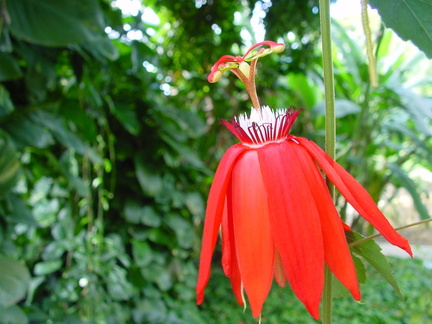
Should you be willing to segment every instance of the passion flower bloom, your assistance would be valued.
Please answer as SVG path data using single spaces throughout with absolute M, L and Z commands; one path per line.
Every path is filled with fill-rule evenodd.
M 339 216 L 321 172 L 326 175 L 357 212 L 374 226 L 388 241 L 412 254 L 408 241 L 395 231 L 364 188 L 345 170 L 328 156 L 317 144 L 303 137 L 297 137 L 289 134 L 290 129 L 300 111 L 292 108 L 273 111 L 267 106 L 259 110 L 253 109 L 249 117 L 245 114 L 223 123 L 241 142 L 230 147 L 223 157 L 215 174 L 207 205 L 197 288 L 197 303 L 201 304 L 204 299 L 204 291 L 210 276 L 211 262 L 220 227 L 222 234 L 222 263 L 225 274 L 230 278 L 233 291 L 239 304 L 243 305 L 242 289 L 246 292 L 254 317 L 258 317 L 261 313 L 264 302 L 269 292 L 274 278 L 280 286 L 284 286 L 287 280 L 296 295 L 315 319 L 319 319 L 319 309 L 324 283 L 324 267 L 326 263 L 332 272 L 357 301 L 361 298 L 355 267 L 349 249 L 344 231 L 348 229 Z
M 208 80 L 214 82 L 218 80 L 224 70 L 231 70 L 245 85 L 254 105 L 249 116 L 243 114 L 223 123 L 241 142 L 230 147 L 224 155 L 216 171 L 209 195 L 205 218 L 197 286 L 197 305 L 203 302 L 205 289 L 210 277 L 212 257 L 220 231 L 222 238 L 222 264 L 224 272 L 230 279 L 232 289 L 239 304 L 244 305 L 244 292 L 247 296 L 254 317 L 259 317 L 274 279 L 282 287 L 288 282 L 298 298 L 315 319 L 319 319 L 319 307 L 324 286 L 324 271 L 325 265 L 351 293 L 354 299 L 360 300 L 361 296 L 356 271 L 344 231 L 350 229 L 339 216 L 323 176 L 327 177 L 360 215 L 368 221 L 391 243 L 412 254 L 409 242 L 395 231 L 365 189 L 342 167 L 331 158 L 315 143 L 303 137 L 298 137 L 288 134 L 300 111 L 294 108 L 273 110 L 266 106 L 260 108 L 254 80 L 257 59 L 265 55 L 283 50 L 283 45 L 268 41 L 253 46 L 243 57 L 223 56 L 213 67 Z M 270 48 L 256 50 L 260 45 Z

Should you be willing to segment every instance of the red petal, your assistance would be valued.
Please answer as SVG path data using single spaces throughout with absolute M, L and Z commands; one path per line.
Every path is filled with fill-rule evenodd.
M 228 120 L 222 120 L 221 123 L 225 125 L 242 143 L 253 144 L 252 140 L 246 132 L 240 127 L 238 122 L 234 119 L 230 121 Z
M 351 227 L 346 224 L 346 223 L 342 221 L 342 218 L 341 220 L 342 224 L 345 231 L 352 231 Z
M 230 278 L 231 286 L 233 291 L 240 306 L 244 306 L 242 292 L 241 279 L 239 267 L 236 252 L 236 247 L 235 242 L 233 225 L 232 204 L 232 194 L 231 185 L 228 186 L 227 193 L 227 197 L 222 222 L 222 249 L 223 253 L 222 258 L 222 263 L 225 274 Z
M 298 159 L 315 200 L 316 205 L 320 216 L 323 237 L 325 260 L 332 272 L 339 280 L 351 293 L 356 300 L 360 300 L 361 298 L 355 266 L 351 256 L 345 235 L 343 223 L 339 216 L 324 180 L 316 164 L 306 150 L 302 146 L 297 145 L 295 151 Z
M 323 288 L 324 278 L 324 258 L 322 234 L 318 212 L 312 195 L 296 156 L 293 151 L 296 144 L 290 141 L 285 141 L 278 144 L 268 144 L 259 149 L 260 164 L 269 199 L 271 227 L 277 249 L 280 255 L 287 277 L 294 292 L 314 318 L 319 319 L 319 306 Z
M 203 235 L 198 278 L 196 289 L 197 297 L 197 304 L 201 304 L 204 299 L 204 291 L 210 276 L 211 265 L 212 257 L 216 242 L 224 208 L 225 198 L 228 184 L 231 177 L 231 172 L 234 165 L 240 154 L 245 150 L 243 146 L 238 144 L 229 148 L 222 158 L 215 174 L 213 183 L 210 190 L 206 212 Z
M 227 206 L 226 198 L 225 200 L 224 209 L 222 219 L 222 224 L 221 228 L 222 236 L 222 259 L 221 261 L 224 272 L 227 277 L 230 277 L 231 273 L 231 256 L 232 243 L 231 245 L 232 240 L 230 237 Z
M 274 264 L 274 243 L 271 235 L 267 194 L 264 186 L 257 154 L 256 150 L 248 150 L 238 160 L 233 169 L 232 174 L 232 208 L 235 242 L 242 283 L 249 300 L 254 318 L 261 314 L 263 304 L 268 295 L 272 284 Z
M 368 221 L 391 243 L 405 250 L 412 256 L 411 248 L 408 241 L 394 230 L 394 229 L 382 213 L 378 208 L 373 200 L 365 189 L 358 183 L 356 179 L 352 176 L 336 162 L 331 159 L 320 147 L 313 142 L 301 137 L 296 137 L 295 140 L 299 142 L 312 156 L 317 162 L 332 182 L 358 213 Z
M 280 287 L 285 287 L 287 279 L 285 272 L 279 252 L 275 249 L 275 260 L 274 273 L 274 277 L 277 283 Z

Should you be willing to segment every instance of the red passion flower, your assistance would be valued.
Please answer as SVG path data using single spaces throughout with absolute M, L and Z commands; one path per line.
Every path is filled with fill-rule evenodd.
M 324 285 L 324 268 L 326 264 L 338 279 L 351 293 L 354 299 L 360 300 L 361 296 L 354 264 L 344 232 L 350 229 L 339 216 L 322 174 L 323 172 L 358 213 L 368 221 L 391 243 L 412 254 L 409 242 L 395 231 L 364 188 L 342 167 L 328 156 L 317 144 L 303 137 L 298 137 L 288 134 L 300 111 L 294 108 L 273 110 L 266 106 L 259 109 L 253 108 L 249 116 L 244 114 L 222 123 L 242 142 L 230 147 L 224 155 L 216 171 L 209 195 L 205 218 L 197 286 L 197 305 L 204 301 L 204 292 L 210 276 L 212 257 L 220 231 L 222 238 L 222 264 L 225 275 L 230 278 L 232 289 L 239 304 L 244 305 L 243 293 L 247 296 L 254 317 L 259 317 L 274 279 L 282 287 L 288 282 L 295 294 L 314 318 L 319 319 L 319 308 Z

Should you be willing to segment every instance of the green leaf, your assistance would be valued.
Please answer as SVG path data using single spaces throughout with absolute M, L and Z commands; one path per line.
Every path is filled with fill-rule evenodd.
M 179 154 L 181 160 L 188 163 L 193 167 L 207 174 L 211 174 L 211 173 L 203 162 L 195 151 L 193 151 L 189 146 L 182 144 L 184 143 L 177 142 L 170 137 L 164 134 L 161 134 L 160 137 L 175 151 Z
M 9 32 L 7 26 L 3 26 L 3 27 L 0 34 L 0 52 L 7 53 L 11 53 L 13 50 L 13 48 Z
M 17 157 L 17 153 L 13 144 L 10 138 L 7 134 L 0 130 L 0 197 L 6 195 L 11 190 L 18 180 L 20 168 L 20 163 Z
M 159 227 L 161 223 L 161 219 L 159 215 L 152 206 L 143 206 L 138 203 L 131 200 L 126 202 L 124 210 L 126 220 L 133 224 L 137 224 L 141 223 L 148 226 L 153 227 Z
M 411 196 L 413 200 L 414 206 L 419 214 L 421 219 L 427 219 L 431 217 L 429 214 L 427 207 L 423 204 L 422 199 L 420 195 L 417 190 L 417 186 L 414 182 L 398 165 L 389 162 L 388 167 L 392 172 L 396 176 L 403 187 L 408 191 Z
M 108 291 L 113 300 L 119 301 L 120 300 L 128 300 L 132 294 L 133 288 L 130 282 L 127 281 L 126 274 L 126 270 L 117 265 L 114 265 L 109 273 L 107 277 L 107 281 Z
M 349 100 L 343 99 L 336 99 L 335 101 L 336 115 L 337 118 L 342 118 L 348 115 L 352 114 L 356 114 L 360 112 L 362 108 L 355 103 Z M 325 105 L 324 101 L 321 101 L 320 103 L 316 105 L 313 109 L 314 113 L 324 116 L 325 114 Z
M 3 127 L 10 135 L 13 140 L 15 144 L 18 148 L 29 146 L 40 148 L 44 148 L 54 143 L 54 140 L 52 136 L 43 126 L 39 125 L 33 121 L 27 116 L 20 116 L 20 118 L 15 119 L 11 120 L 6 124 Z
M 86 140 L 91 141 L 95 141 L 98 134 L 96 123 L 88 113 L 77 100 L 66 100 L 61 103 L 59 111 L 63 120 L 67 120 L 74 123 L 77 129 L 77 133 L 81 134 Z
M 163 185 L 161 176 L 152 170 L 150 168 L 148 165 L 144 165 L 143 161 L 144 161 L 143 157 L 137 156 L 135 159 L 135 166 L 136 176 L 143 191 L 147 195 L 151 197 L 157 196 L 161 192 Z
M 428 58 L 432 58 L 432 24 L 430 23 L 432 15 L 432 2 L 423 0 L 371 0 L 370 2 L 371 6 L 377 9 L 387 27 L 392 29 L 404 40 L 410 40 L 422 51 L 426 54 Z
M 19 196 L 14 194 L 11 194 L 7 196 L 6 200 L 8 203 L 10 209 L 10 213 L 8 216 L 8 218 L 11 222 L 24 224 L 36 227 L 40 226 L 35 220 L 32 211 L 28 208 L 24 199 Z
M 0 282 L 0 306 L 6 307 L 14 304 L 20 300 L 25 296 L 28 286 L 30 282 L 30 274 L 27 268 L 21 263 L 15 260 L 9 259 L 3 256 L 0 256 L 0 267 L 1 271 Z
M 117 105 L 116 105 L 113 103 L 109 105 L 111 111 L 126 130 L 133 135 L 138 135 L 140 130 L 140 124 L 137 118 L 135 110 L 131 106 Z
M 17 60 L 15 60 L 15 58 L 8 54 L 0 52 L 0 80 L 1 82 L 20 78 L 22 75 L 22 73 L 18 64 Z
M 104 57 L 110 60 L 115 60 L 119 57 L 119 53 L 117 49 L 114 45 L 113 42 L 104 35 L 99 37 L 99 38 L 93 41 L 82 44 L 81 47 L 92 54 L 97 60 L 102 61 Z
M 389 122 L 384 122 L 383 125 L 391 131 L 401 133 L 402 136 L 411 138 L 417 147 L 422 149 L 426 154 L 427 158 L 432 159 L 432 148 L 427 147 L 428 142 L 424 140 L 424 137 L 420 134 L 410 129 L 402 123 L 394 120 L 390 120 Z M 407 147 L 400 143 L 401 149 L 405 149 Z M 389 141 L 386 145 L 390 145 L 393 143 Z
M 49 274 L 54 272 L 60 269 L 61 268 L 63 263 L 61 259 L 56 260 L 41 262 L 37 263 L 34 268 L 34 274 L 40 276 Z
M 145 267 L 149 265 L 153 259 L 153 255 L 152 250 L 150 246 L 147 242 L 143 241 L 139 241 L 134 239 L 133 241 L 132 239 L 132 249 L 134 260 L 137 266 L 140 267 Z
M 400 96 L 401 102 L 404 107 L 410 114 L 413 118 L 417 130 L 427 136 L 432 136 L 432 128 L 430 122 L 432 118 L 432 109 L 430 108 L 432 105 L 432 99 L 418 95 L 411 91 L 407 89 L 400 87 L 393 87 L 392 89 Z
M 70 151 L 66 151 L 59 160 L 61 169 L 63 174 L 67 179 L 69 189 L 75 190 L 83 197 L 90 195 L 90 188 L 80 176 L 78 171 L 76 167 L 78 163 L 74 153 Z
M 46 278 L 43 276 L 41 277 L 33 277 L 30 282 L 28 289 L 27 299 L 26 300 L 26 304 L 30 305 L 32 302 L 35 296 L 37 290 L 41 284 L 45 282 Z
M 142 208 L 141 223 L 143 224 L 152 227 L 159 227 L 161 223 L 161 218 L 160 216 L 155 210 L 152 206 L 145 206 Z
M 102 163 L 102 160 L 99 154 L 93 149 L 86 144 L 76 135 L 69 130 L 65 125 L 64 121 L 58 116 L 52 113 L 49 113 L 45 111 L 40 110 L 35 112 L 30 115 L 32 119 L 36 123 L 44 126 L 49 129 L 58 141 L 67 147 L 72 149 L 79 153 L 79 154 L 88 156 L 93 163 Z
M 133 311 L 133 318 L 135 323 L 166 323 L 166 315 L 168 311 L 166 306 L 162 300 L 157 298 L 146 298 L 137 302 L 137 304 Z
M 129 200 L 125 202 L 124 213 L 126 220 L 130 223 L 135 224 L 139 224 L 140 222 L 141 215 L 142 211 L 142 207 L 136 202 L 132 200 Z
M 175 233 L 180 246 L 184 248 L 189 248 L 192 246 L 194 237 L 190 234 L 194 231 L 193 230 L 190 222 L 176 214 L 169 214 L 164 217 L 164 221 Z
M 153 228 L 147 232 L 149 240 L 157 244 L 166 246 L 170 248 L 174 248 L 176 246 L 176 242 L 173 239 L 172 233 L 168 233 L 160 228 Z
M 399 296 L 403 298 L 402 294 L 396 281 L 393 275 L 391 268 L 388 263 L 386 258 L 381 252 L 381 248 L 374 240 L 370 240 L 351 247 L 351 251 L 361 257 L 365 260 L 374 268 L 378 271 L 381 275 L 394 289 Z M 346 231 L 347 240 L 349 244 L 364 238 L 361 234 L 352 231 Z
M 185 195 L 184 202 L 189 211 L 195 216 L 199 216 L 202 217 L 204 213 L 205 207 L 205 203 L 200 193 L 196 192 L 190 192 Z
M 176 108 L 166 107 L 168 106 L 161 106 L 163 107 L 158 107 L 158 111 L 162 112 L 164 115 L 176 123 L 182 131 L 188 136 L 194 138 L 201 136 L 205 132 L 206 126 L 204 122 L 196 113 L 189 111 Z
M 351 294 L 348 289 L 344 286 L 342 284 L 335 276 L 334 279 L 332 283 L 333 293 L 333 298 L 347 297 L 351 296 Z M 366 281 L 366 270 L 364 265 L 361 259 L 353 255 L 352 256 L 356 270 L 357 276 L 359 283 L 365 283 Z
M 0 85 L 0 117 L 3 117 L 9 114 L 15 110 L 15 108 L 8 91 L 4 86 Z M 0 61 L 1 65 L 2 61 Z
M 29 323 L 27 316 L 21 308 L 15 305 L 7 307 L 0 306 L 0 323 L 5 324 L 25 324 Z
M 9 27 L 12 34 L 18 38 L 38 45 L 59 47 L 60 46 L 65 46 L 71 43 L 82 43 L 88 41 L 97 41 L 103 32 L 103 17 L 97 1 L 91 0 L 57 1 L 35 0 L 16 0 L 7 2 L 7 8 L 11 23 Z
M 288 84 L 290 88 L 296 95 L 301 101 L 297 104 L 302 107 L 306 107 L 309 108 L 313 107 L 316 103 L 318 99 L 319 93 L 319 88 L 307 75 L 298 73 L 289 73 L 287 78 Z
M 155 282 L 158 286 L 161 291 L 166 291 L 172 287 L 173 283 L 169 268 L 167 265 L 163 265 L 152 263 L 150 265 L 141 269 L 141 273 L 147 280 Z

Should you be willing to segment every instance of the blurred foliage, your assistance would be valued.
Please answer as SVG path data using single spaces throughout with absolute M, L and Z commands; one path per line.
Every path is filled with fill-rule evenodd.
M 361 286 L 362 298 L 361 302 L 357 302 L 350 297 L 341 297 L 333 299 L 333 323 L 351 323 L 359 324 L 368 323 L 375 324 L 398 323 L 429 323 L 432 319 L 432 307 L 430 286 L 432 286 L 431 268 L 419 260 L 388 258 L 389 263 L 393 270 L 396 278 L 400 284 L 403 297 L 402 300 L 391 286 L 370 266 L 366 266 L 367 274 L 367 284 Z M 272 288 L 263 310 L 262 322 L 272 324 L 284 323 L 289 324 L 308 324 L 321 323 L 312 318 L 304 311 L 304 307 L 291 290 L 285 288 L 281 288 L 275 284 Z M 215 280 L 210 280 L 209 287 L 214 295 L 211 303 L 203 303 L 203 309 L 208 317 L 208 323 L 216 323 L 227 324 L 254 323 L 248 310 L 243 313 L 238 311 L 238 306 L 234 300 L 224 297 L 232 292 L 227 285 L 218 284 L 225 278 L 222 270 L 216 268 L 213 275 Z
M 279 56 L 265 58 L 266 68 L 259 71 L 259 92 L 270 106 L 286 107 L 292 104 L 306 108 L 292 132 L 322 143 L 324 127 L 322 73 L 320 62 L 318 1 L 161 1 L 147 0 L 134 9 L 120 11 L 118 1 L 98 0 L 48 1 L 42 0 L 1 0 L 0 31 L 0 245 L 1 290 L 7 288 L 7 293 L 0 294 L 0 323 L 11 323 L 233 323 L 241 313 L 229 291 L 229 284 L 216 269 L 205 306 L 197 308 L 194 291 L 202 224 L 206 198 L 214 170 L 224 151 L 236 139 L 218 125 L 218 119 L 230 117 L 250 106 L 234 78 L 225 78 L 217 85 L 208 85 L 206 78 L 211 65 L 223 54 L 239 55 L 254 38 L 252 17 L 266 28 L 269 39 L 286 41 L 287 51 Z M 430 86 L 421 78 L 414 91 L 407 84 L 409 71 L 420 59 L 390 49 L 392 33 L 382 31 L 377 40 L 381 86 L 372 90 L 368 83 L 367 64 L 361 48 L 342 27 L 335 25 L 335 62 L 340 162 L 363 183 L 377 201 L 388 184 L 408 187 L 422 218 L 429 217 L 423 202 L 424 193 L 407 174 L 413 167 L 420 166 L 431 171 L 431 97 Z M 275 318 L 269 319 L 271 323 L 291 318 L 308 318 L 305 310 L 298 305 L 281 309 L 277 293 L 266 307 Z

